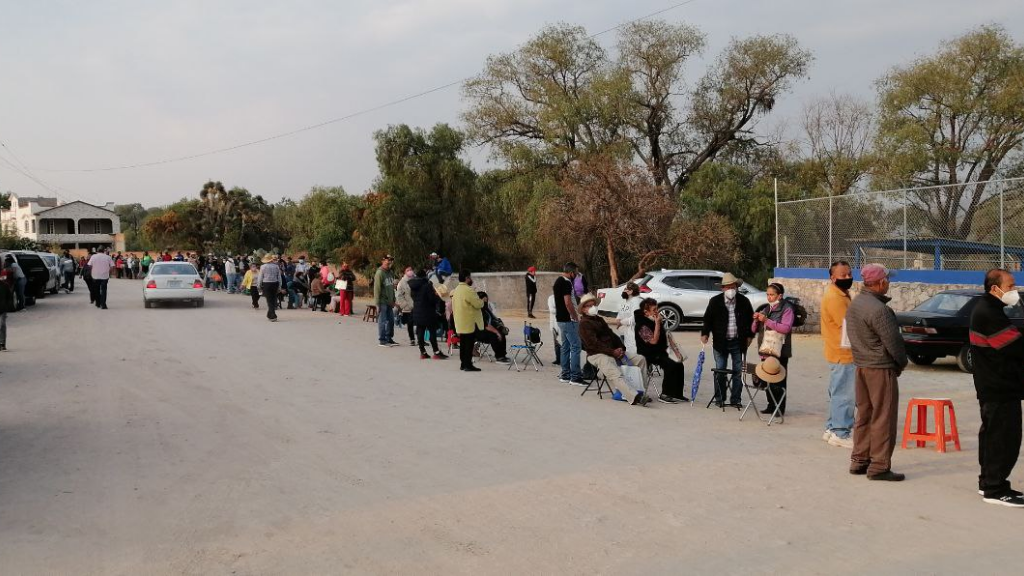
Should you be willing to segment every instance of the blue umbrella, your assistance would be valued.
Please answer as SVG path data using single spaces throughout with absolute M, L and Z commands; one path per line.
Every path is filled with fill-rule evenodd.
M 696 398 L 701 378 L 703 365 L 705 360 L 705 345 L 702 344 L 702 348 L 698 355 L 693 375 L 691 391 L 691 402 L 696 402 Z

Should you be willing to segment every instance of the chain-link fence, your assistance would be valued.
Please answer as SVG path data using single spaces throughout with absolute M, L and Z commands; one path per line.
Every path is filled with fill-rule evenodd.
M 963 184 L 903 189 L 781 202 L 776 203 L 777 237 L 777 267 L 826 268 L 833 261 L 843 259 L 857 266 L 869 262 L 877 262 L 896 269 L 947 270 L 983 270 L 998 266 L 1020 272 L 1024 263 L 1024 177 Z

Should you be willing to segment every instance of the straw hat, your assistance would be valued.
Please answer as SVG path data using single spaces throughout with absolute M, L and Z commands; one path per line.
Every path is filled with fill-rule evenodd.
M 579 308 L 582 309 L 586 304 L 591 303 L 596 303 L 597 299 L 593 294 L 588 293 L 581 298 L 579 302 Z
M 767 383 L 776 383 L 780 382 L 786 378 L 786 370 L 781 364 L 777 358 L 770 356 L 756 366 L 755 372 L 758 378 Z
M 261 260 L 263 264 L 267 264 L 270 263 L 274 261 L 274 256 L 268 253 L 263 256 L 262 260 Z
M 726 272 L 723 276 L 721 282 L 722 286 L 734 285 L 738 285 L 742 284 L 743 280 L 735 276 L 731 273 Z

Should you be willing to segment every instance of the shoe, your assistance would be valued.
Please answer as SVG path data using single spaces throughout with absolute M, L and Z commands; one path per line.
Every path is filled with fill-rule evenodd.
M 536 319 L 536 315 L 535 317 L 531 312 L 530 314 L 529 312 L 528 317 L 532 319 Z
M 830 430 L 825 430 L 823 434 L 822 439 L 823 441 L 828 442 L 833 434 L 834 433 Z
M 587 386 L 587 384 L 580 379 L 572 379 L 568 381 L 569 385 L 583 387 Z
M 102 305 L 100 308 L 104 310 L 108 309 L 109 308 L 105 305 Z
M 495 362 L 499 364 L 511 364 L 511 360 L 506 357 L 501 357 L 503 358 L 499 358 L 495 359 Z
M 1014 495 L 1024 497 L 1024 493 L 1023 493 L 1019 491 L 1010 489 L 1007 492 Z M 979 488 L 978 493 L 978 494 L 984 496 L 984 490 L 980 489 Z M 0 348 L 0 350 L 4 350 L 6 348 Z
M 725 404 L 723 402 L 719 401 L 715 401 L 714 404 L 717 408 L 724 408 L 725 406 Z
M 1018 508 L 1024 508 L 1024 497 L 1011 493 L 1007 493 L 1001 496 L 984 497 L 983 502 Z
M 616 390 L 612 392 L 612 400 L 619 401 L 625 401 L 622 396 L 620 391 Z
M 390 347 L 390 345 L 384 342 L 379 342 L 378 345 L 380 347 Z
M 389 340 L 387 343 L 391 346 L 399 346 L 400 344 L 393 340 Z
M 740 409 L 742 408 L 742 403 L 740 402 L 731 402 L 726 406 L 728 407 Z
M 642 406 L 646 406 L 652 402 L 652 398 L 645 393 L 641 393 L 642 398 L 641 396 L 640 405 Z
M 766 408 L 760 411 L 761 414 L 769 415 L 774 414 L 775 410 L 774 408 Z
M 570 379 L 566 377 L 561 376 L 560 375 L 558 379 L 560 383 L 566 383 L 566 384 L 570 383 Z
M 436 360 L 444 360 L 448 358 L 448 356 L 438 352 L 433 355 L 433 359 Z
M 657 400 L 662 403 L 669 404 L 675 404 L 681 402 L 673 397 L 664 394 L 660 394 Z
M 0 352 L 5 351 L 7 351 L 7 349 L 5 345 L 0 345 Z
M 689 403 L 690 401 L 691 400 L 684 396 L 682 397 L 675 398 L 681 403 Z
M 631 405 L 638 405 L 643 406 L 644 393 L 640 392 L 638 392 L 631 403 Z
M 905 480 L 905 475 L 901 473 L 896 473 L 889 470 L 884 472 L 872 475 L 867 476 L 868 480 L 887 481 L 899 482 Z
M 851 468 L 848 472 L 852 475 L 866 475 L 867 473 L 867 467 L 862 467 L 864 468 Z
M 410 346 L 416 346 L 417 344 L 415 340 L 410 340 Z
M 849 449 L 853 449 L 853 442 L 852 438 L 842 438 L 837 435 L 833 433 L 830 432 L 831 436 L 827 443 L 832 446 L 841 447 Z
M 462 368 L 463 371 L 470 372 L 478 372 L 482 371 L 481 369 L 475 366 L 473 366 L 466 368 Z
M 422 361 L 423 360 L 428 359 L 431 357 L 425 353 L 421 353 L 420 357 Z
M 278 322 L 278 318 L 274 317 L 276 318 L 272 318 L 271 317 L 270 322 Z

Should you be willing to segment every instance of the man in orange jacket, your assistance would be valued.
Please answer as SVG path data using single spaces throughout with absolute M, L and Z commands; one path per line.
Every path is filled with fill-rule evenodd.
M 830 283 L 826 288 L 821 303 L 821 333 L 824 344 L 824 356 L 829 365 L 830 374 L 829 389 L 829 414 L 825 424 L 823 440 L 834 446 L 853 448 L 852 431 L 854 421 L 855 399 L 855 389 L 854 382 L 855 368 L 851 349 L 841 346 L 843 324 L 847 310 L 851 302 L 849 291 L 853 283 L 851 266 L 845 260 L 833 262 L 829 269 Z

